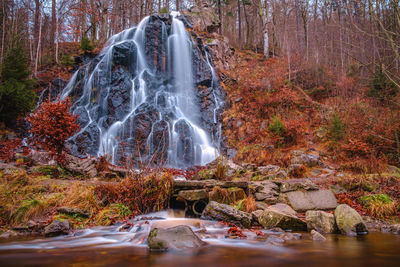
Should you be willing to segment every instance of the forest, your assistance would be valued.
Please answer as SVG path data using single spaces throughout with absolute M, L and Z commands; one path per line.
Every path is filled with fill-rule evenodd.
M 4 266 L 54 264 L 61 260 L 67 264 L 110 265 L 130 263 L 146 266 L 157 265 L 233 265 L 296 264 L 316 266 L 328 262 L 333 265 L 393 264 L 399 260 L 400 202 L 400 0 L 98 0 L 1 0 L 0 13 L 0 261 Z

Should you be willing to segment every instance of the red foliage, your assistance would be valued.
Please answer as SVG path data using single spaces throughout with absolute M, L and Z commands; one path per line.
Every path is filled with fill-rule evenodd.
M 230 236 L 242 238 L 246 238 L 246 236 L 245 236 L 240 228 L 236 226 L 235 226 L 228 228 L 228 233 Z
M 75 116 L 71 113 L 69 111 L 72 104 L 69 99 L 62 101 L 58 100 L 55 102 L 48 101 L 42 103 L 38 109 L 26 119 L 32 124 L 30 131 L 32 134 L 32 140 L 35 145 L 56 154 L 58 160 L 62 160 L 62 154 L 65 148 L 65 141 L 77 132 L 80 128 L 76 121 L 78 116 Z
M 0 159 L 5 161 L 10 162 L 12 161 L 14 156 L 14 152 L 16 148 L 21 146 L 21 139 L 17 138 L 9 140 L 1 140 L 0 143 Z

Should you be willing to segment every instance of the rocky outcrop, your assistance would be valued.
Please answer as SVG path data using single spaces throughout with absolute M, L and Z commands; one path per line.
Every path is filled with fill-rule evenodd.
M 339 230 L 342 234 L 344 234 L 352 236 L 360 234 L 364 234 L 368 232 L 367 228 L 362 218 L 358 212 L 349 206 L 345 204 L 340 204 L 335 210 L 335 218 L 337 226 Z
M 334 233 L 335 231 L 335 220 L 334 215 L 323 211 L 317 211 L 311 210 L 306 212 L 306 217 L 307 227 L 309 231 L 311 230 L 315 230 L 321 233 Z
M 67 220 L 62 221 L 54 220 L 51 224 L 45 227 L 44 232 L 45 236 L 48 237 L 52 237 L 62 235 L 68 235 L 70 231 L 71 228 L 70 227 L 69 221 Z
M 216 201 L 211 201 L 207 206 L 203 212 L 201 218 L 204 219 L 214 220 L 221 221 L 230 222 L 242 227 L 249 228 L 251 225 L 252 219 L 252 215 L 241 211 L 232 206 L 215 202 Z
M 150 231 L 147 242 L 150 249 L 153 250 L 177 250 L 188 249 L 199 248 L 207 244 L 201 240 L 192 230 L 189 226 L 185 225 L 181 225 L 167 229 L 159 228 L 155 228 Z
M 303 231 L 307 229 L 307 224 L 299 218 L 295 216 L 287 214 L 286 212 L 283 212 L 277 209 L 269 209 L 271 208 L 264 210 L 258 218 L 258 222 L 265 228 L 268 229 L 276 227 L 286 230 L 290 229 L 291 230 L 296 230 Z

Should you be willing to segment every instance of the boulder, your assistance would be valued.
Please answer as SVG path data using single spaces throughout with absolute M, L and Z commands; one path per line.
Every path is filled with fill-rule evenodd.
M 259 210 L 263 210 L 268 209 L 268 204 L 264 203 L 266 202 L 256 201 L 256 209 Z
M 280 169 L 280 167 L 276 165 L 269 165 L 265 166 L 262 166 L 258 167 L 258 173 L 262 174 L 260 175 L 276 174 Z
M 70 225 L 68 220 L 66 220 L 62 221 L 54 220 L 51 224 L 45 227 L 45 236 L 48 237 L 52 237 L 62 235 L 68 235 L 70 230 Z
M 166 229 L 160 228 L 155 228 L 150 231 L 147 242 L 150 249 L 153 250 L 178 250 L 192 248 L 199 248 L 207 244 L 201 240 L 192 230 L 189 226 L 185 225 L 180 225 L 170 228 Z
M 179 191 L 178 196 L 186 200 L 190 201 L 194 201 L 208 198 L 208 195 L 205 189 L 200 189 L 196 190 L 187 190 Z
M 315 241 L 322 241 L 322 242 L 326 241 L 326 239 L 323 235 L 318 232 L 314 230 L 311 231 L 312 240 Z
M 298 150 L 294 150 L 292 151 L 291 152 L 292 157 L 291 162 L 291 164 L 296 164 L 305 165 L 308 167 L 322 166 L 324 165 L 320 159 L 320 156 L 316 154 L 310 153 L 305 153 L 304 151 Z
M 252 215 L 248 213 L 243 212 L 232 206 L 215 202 L 211 200 L 204 210 L 201 217 L 203 219 L 215 220 L 220 221 L 230 222 L 243 227 L 247 228 L 251 226 L 252 219 Z
M 285 230 L 289 229 L 292 230 L 297 230 L 302 231 L 307 229 L 307 224 L 303 221 L 297 217 L 290 215 L 284 213 L 275 209 L 269 209 L 263 211 L 259 217 L 258 218 L 259 223 L 265 228 L 268 229 L 276 227 L 278 227 Z
M 289 233 L 286 233 L 280 236 L 286 241 L 300 240 L 302 238 L 302 234 L 298 233 L 293 233 L 287 232 Z
M 289 180 L 281 183 L 280 188 L 280 192 L 283 193 L 300 190 L 310 191 L 319 189 L 317 185 L 315 184 L 310 180 L 301 181 L 293 180 Z
M 362 218 L 358 212 L 357 211 L 346 204 L 340 204 L 335 210 L 335 218 L 338 229 L 342 234 L 344 234 L 352 236 L 359 234 L 364 234 L 368 232 L 367 228 Z
M 311 210 L 306 212 L 306 218 L 307 226 L 308 230 L 315 230 L 321 233 L 334 233 L 335 231 L 335 220 L 334 215 L 323 211 L 317 211 Z
M 300 191 L 288 192 L 286 195 L 290 205 L 292 206 L 294 210 L 298 211 L 317 210 L 327 210 L 334 209 L 338 206 L 337 200 L 332 191 L 328 190 L 318 190 L 316 191 Z
M 296 211 L 295 211 L 288 205 L 284 203 L 277 203 L 277 204 L 269 206 L 270 211 L 271 210 L 274 210 L 282 213 L 287 215 L 296 217 L 297 215 Z

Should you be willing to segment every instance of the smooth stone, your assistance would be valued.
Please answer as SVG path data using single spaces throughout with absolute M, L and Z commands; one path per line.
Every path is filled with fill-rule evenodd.
M 54 220 L 51 224 L 45 227 L 45 236 L 48 237 L 52 237 L 62 235 L 68 235 L 71 228 L 70 227 L 69 221 L 67 220 L 62 221 Z
M 271 209 L 266 209 L 268 210 L 264 210 L 258 218 L 259 223 L 266 229 L 268 229 L 276 227 L 286 230 L 290 229 L 291 230 L 297 230 L 302 231 L 307 229 L 307 225 L 305 222 L 298 218 L 294 216 L 288 215 L 277 210 Z
M 335 231 L 335 220 L 334 215 L 323 211 L 318 211 L 310 210 L 306 212 L 306 218 L 307 226 L 308 230 L 315 230 L 321 233 L 334 233 Z
M 185 225 L 180 225 L 175 227 L 165 229 L 161 228 L 155 228 L 150 231 L 147 242 L 150 249 L 153 250 L 177 250 L 199 248 L 207 244 L 201 240 L 192 230 L 189 226 Z
M 328 190 L 319 190 L 315 191 L 295 191 L 286 193 L 289 203 L 293 208 L 293 209 L 297 211 L 318 210 L 327 210 L 334 209 L 338 206 L 337 200 L 332 191 Z
M 358 234 L 364 234 L 368 232 L 367 228 L 362 218 L 358 212 L 357 211 L 346 204 L 340 204 L 335 210 L 335 220 L 338 228 L 341 233 L 346 235 L 353 236 L 357 235 Z
M 205 189 L 200 189 L 196 190 L 187 190 L 179 191 L 178 196 L 186 200 L 190 201 L 194 201 L 208 198 L 208 195 Z

